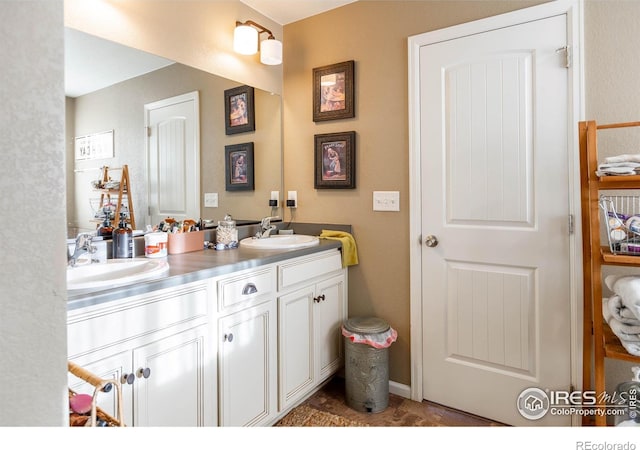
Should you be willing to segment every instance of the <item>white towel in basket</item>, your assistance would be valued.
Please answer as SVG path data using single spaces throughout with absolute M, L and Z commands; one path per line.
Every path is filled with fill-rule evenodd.
M 605 283 L 608 288 L 620 297 L 623 305 L 638 319 L 640 319 L 640 276 L 632 276 L 608 275 L 605 279 Z

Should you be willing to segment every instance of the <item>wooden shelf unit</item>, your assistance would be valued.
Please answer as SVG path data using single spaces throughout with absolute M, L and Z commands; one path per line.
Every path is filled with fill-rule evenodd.
M 116 228 L 120 218 L 120 213 L 124 199 L 126 199 L 129 215 L 126 221 L 132 229 L 136 229 L 135 222 L 135 218 L 130 188 L 130 182 L 128 169 L 128 165 L 124 165 L 120 168 L 110 168 L 107 166 L 102 167 L 102 180 L 103 184 L 111 180 L 109 171 L 121 170 L 121 175 L 118 189 L 96 189 L 100 194 L 100 200 L 99 207 L 100 211 L 106 204 L 112 203 L 112 196 L 117 198 L 116 208 L 114 218 Z M 95 222 L 99 222 L 102 223 L 102 219 Z
M 640 127 L 640 122 L 633 122 L 597 125 L 595 121 L 581 121 L 579 124 L 582 223 L 583 243 L 584 334 L 583 338 L 583 390 L 590 390 L 592 373 L 594 380 L 594 389 L 599 395 L 605 392 L 605 358 L 621 360 L 640 363 L 640 357 L 629 354 L 603 319 L 602 306 L 602 267 L 609 265 L 617 266 L 640 267 L 640 256 L 613 254 L 607 246 L 603 246 L 600 239 L 601 227 L 600 218 L 601 210 L 599 205 L 600 191 L 607 190 L 626 190 L 633 189 L 640 190 L 640 175 L 624 176 L 599 176 L 595 174 L 598 167 L 597 130 L 634 127 Z M 595 419 L 595 426 L 606 426 L 606 415 L 597 415 Z M 582 424 L 591 424 L 592 419 L 587 419 Z M 593 368 L 590 362 L 593 355 Z

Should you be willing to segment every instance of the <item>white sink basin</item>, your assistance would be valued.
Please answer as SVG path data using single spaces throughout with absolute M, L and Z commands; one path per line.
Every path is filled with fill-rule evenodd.
M 276 235 L 264 238 L 257 239 L 252 237 L 241 240 L 239 245 L 249 248 L 263 250 L 272 250 L 293 249 L 309 247 L 319 245 L 319 238 L 315 236 L 296 234 L 291 235 Z
M 111 259 L 104 263 L 94 263 L 67 268 L 67 289 L 70 290 L 116 286 L 153 278 L 168 272 L 169 268 L 168 262 L 164 259 L 133 258 L 135 259 Z

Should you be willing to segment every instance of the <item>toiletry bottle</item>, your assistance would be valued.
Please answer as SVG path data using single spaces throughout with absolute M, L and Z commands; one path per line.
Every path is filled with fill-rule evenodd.
M 96 231 L 97 236 L 107 236 L 111 237 L 113 233 L 113 227 L 110 220 L 110 211 L 108 207 L 105 207 L 103 210 L 105 217 L 102 225 L 98 228 L 97 233 Z
M 133 258 L 133 233 L 131 228 L 126 224 L 126 213 L 120 213 L 120 220 L 118 228 L 114 229 L 112 234 L 113 238 L 112 248 L 113 258 Z

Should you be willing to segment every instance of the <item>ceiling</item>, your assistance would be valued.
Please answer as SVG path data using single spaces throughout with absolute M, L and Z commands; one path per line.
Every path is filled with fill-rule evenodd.
M 284 25 L 351 3 L 358 0 L 239 0 L 243 3 L 279 24 Z
M 76 97 L 164 67 L 173 63 L 172 61 L 143 52 L 75 30 L 65 28 L 65 94 L 70 97 Z M 284 25 L 351 3 L 358 0 L 239 0 L 243 3 L 279 24 Z M 95 62 L 87 65 L 88 61 Z

